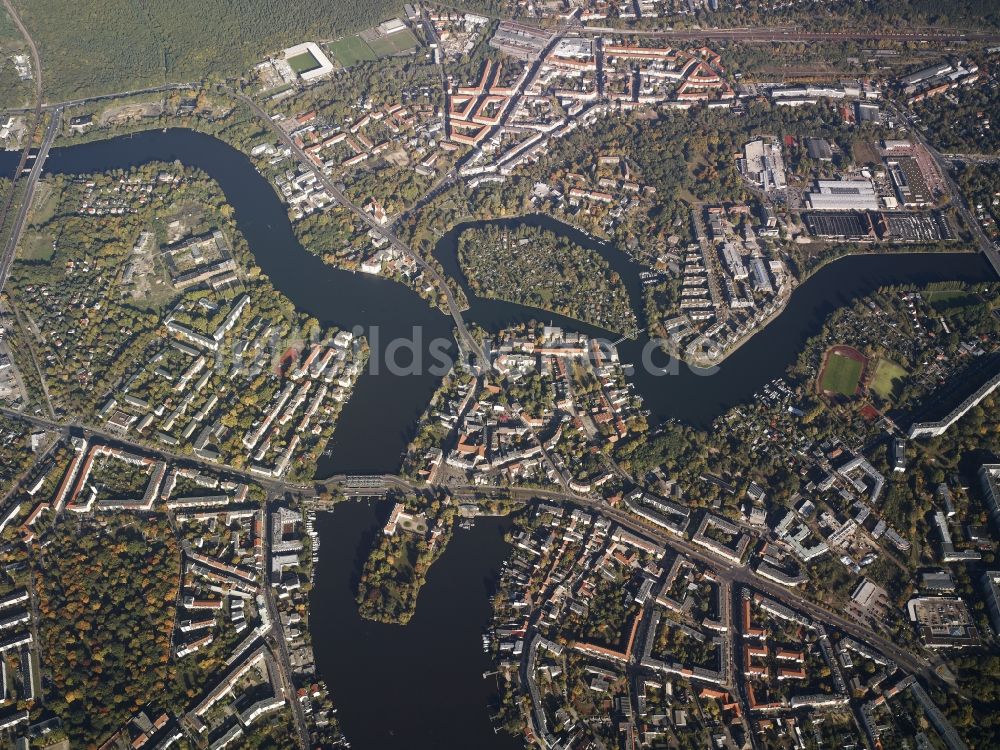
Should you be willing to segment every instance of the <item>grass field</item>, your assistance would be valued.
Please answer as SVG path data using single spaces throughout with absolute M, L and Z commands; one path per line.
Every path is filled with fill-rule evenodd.
M 418 46 L 419 41 L 409 28 L 396 33 L 367 42 L 360 34 L 344 37 L 327 45 L 329 51 L 343 67 L 349 67 L 359 62 L 372 61 L 411 50 Z M 371 37 L 371 32 L 362 32 L 367 36 Z
M 976 303 L 980 300 L 973 294 L 963 290 L 935 290 L 923 292 L 923 295 L 927 302 L 937 310 L 941 312 L 962 308 Z
M 377 55 L 359 36 L 349 36 L 328 44 L 328 50 L 343 67 L 349 67 L 359 62 L 377 60 Z
M 29 230 L 24 235 L 22 240 L 19 245 L 19 249 L 18 256 L 20 260 L 29 261 L 47 262 L 51 260 L 54 254 L 54 250 L 51 237 L 43 233 Z
M 372 41 L 369 45 L 373 52 L 380 57 L 391 56 L 406 51 L 414 49 L 419 43 L 413 33 L 408 28 L 398 32 L 382 38 Z
M 289 65 L 295 73 L 300 74 L 313 70 L 320 67 L 320 63 L 316 59 L 312 53 L 308 50 L 287 60 Z
M 863 370 L 863 362 L 834 351 L 828 354 L 821 376 L 820 389 L 825 392 L 836 393 L 846 396 L 852 396 L 856 393 Z
M 902 380 L 909 374 L 904 368 L 891 360 L 882 358 L 875 369 L 870 388 L 880 397 L 887 400 L 895 397 L 901 385 Z

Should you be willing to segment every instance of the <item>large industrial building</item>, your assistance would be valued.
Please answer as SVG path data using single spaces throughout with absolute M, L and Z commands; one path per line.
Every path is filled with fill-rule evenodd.
M 786 188 L 786 179 L 780 144 L 757 139 L 746 144 L 744 148 L 744 159 L 741 165 L 746 177 L 755 182 L 764 190 L 781 189 Z
M 820 161 L 828 162 L 832 161 L 832 150 L 830 144 L 826 139 L 820 138 L 806 138 L 806 145 L 808 158 Z
M 872 182 L 868 179 L 853 179 L 851 180 L 817 180 L 815 190 L 809 193 L 807 199 L 810 207 L 814 210 L 855 211 L 879 210 L 879 200 Z
M 865 212 L 852 212 L 848 211 L 832 212 L 824 213 L 804 213 L 804 219 L 809 232 L 814 236 L 831 239 L 854 240 L 874 240 L 876 236 L 875 228 L 872 222 L 871 215 Z

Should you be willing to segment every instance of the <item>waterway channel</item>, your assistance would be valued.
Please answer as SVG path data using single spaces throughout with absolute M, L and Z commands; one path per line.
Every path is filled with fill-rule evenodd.
M 518 747 L 520 742 L 492 731 L 488 707 L 494 686 L 481 675 L 491 665 L 481 650 L 480 634 L 489 620 L 489 592 L 508 547 L 502 542 L 503 521 L 481 520 L 472 531 L 460 531 L 430 573 L 414 619 L 404 628 L 362 621 L 354 604 L 354 584 L 363 557 L 386 512 L 384 507 L 351 502 L 318 519 L 321 549 L 312 601 L 313 638 L 319 674 L 329 682 L 348 737 L 359 750 Z M 412 338 L 418 328 L 424 356 L 432 339 L 451 336 L 452 322 L 402 285 L 387 280 L 334 269 L 304 249 L 295 238 L 285 208 L 272 188 L 241 152 L 210 136 L 180 128 L 52 149 L 45 167 L 48 173 L 77 174 L 128 168 L 152 161 L 175 161 L 203 170 L 219 183 L 259 266 L 298 309 L 325 324 L 379 334 L 372 344 L 384 363 L 385 348 L 397 337 Z M 854 255 L 823 268 L 796 291 L 784 312 L 708 376 L 681 365 L 674 375 L 657 376 L 643 366 L 644 358 L 663 366 L 664 358 L 645 336 L 619 343 L 621 359 L 635 366 L 632 381 L 655 421 L 677 418 L 702 427 L 782 373 L 832 310 L 885 284 L 957 280 L 971 282 L 991 278 L 993 272 L 981 254 Z M 364 373 L 344 411 L 319 475 L 397 471 L 404 447 L 439 378 L 431 374 L 392 375 L 383 366 L 378 374 Z M 466 319 L 492 331 L 513 323 L 535 320 L 606 338 L 618 338 L 591 326 L 532 308 L 476 297 L 465 287 L 471 303 Z M 537 215 L 524 221 L 548 228 L 600 253 L 623 278 L 641 319 L 638 267 L 612 247 L 550 218 Z M 456 260 L 458 236 L 469 224 L 445 231 L 434 252 L 448 273 L 465 282 Z M 17 154 L 0 151 L 0 174 L 9 174 L 17 165 Z

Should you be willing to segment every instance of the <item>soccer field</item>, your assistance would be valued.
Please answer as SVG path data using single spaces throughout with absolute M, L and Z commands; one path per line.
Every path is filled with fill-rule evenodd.
M 825 392 L 838 393 L 847 396 L 852 396 L 856 393 L 863 369 L 863 363 L 845 355 L 832 351 L 828 356 L 821 376 L 820 389 Z
M 311 52 L 307 51 L 286 60 L 295 73 L 300 74 L 319 68 L 320 64 Z
M 412 32 L 408 28 L 393 34 L 372 41 L 369 46 L 379 57 L 383 57 L 414 49 L 418 45 L 418 41 Z
M 328 48 L 330 52 L 343 67 L 348 67 L 362 61 L 373 61 L 377 59 L 376 53 L 361 39 L 356 35 L 343 38 L 329 44 Z

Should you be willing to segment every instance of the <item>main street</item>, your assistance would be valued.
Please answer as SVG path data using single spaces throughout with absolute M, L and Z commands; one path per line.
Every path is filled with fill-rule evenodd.
M 970 209 L 968 202 L 956 183 L 950 171 L 949 157 L 939 152 L 924 136 L 908 112 L 902 112 L 894 109 L 894 113 L 897 117 L 901 116 L 910 123 L 912 135 L 931 156 L 940 172 L 949 193 L 950 201 L 963 219 L 979 248 L 988 259 L 998 276 L 1000 276 L 1000 250 L 989 238 Z
M 271 535 L 265 530 L 262 539 L 265 564 L 264 568 L 263 595 L 271 624 L 271 628 L 265 637 L 275 657 L 281 684 L 292 710 L 298 742 L 299 750 L 308 750 L 311 746 L 310 733 L 302 705 L 298 698 L 293 676 L 294 672 L 280 615 L 274 596 L 274 592 L 268 575 L 271 553 Z
M 434 285 L 444 297 L 446 305 L 458 332 L 460 346 L 473 357 L 480 368 L 488 368 L 488 360 L 479 344 L 468 329 L 463 317 L 461 308 L 452 290 L 440 272 L 407 245 L 388 227 L 379 222 L 370 214 L 351 201 L 323 171 L 307 155 L 294 139 L 249 96 L 231 89 L 222 89 L 243 103 L 278 136 L 279 140 L 290 149 L 302 166 L 312 172 L 324 189 L 344 207 L 349 209 L 378 235 L 386 239 L 394 249 L 413 259 L 432 281 Z
M 29 414 L 0 406 L 0 415 L 26 422 L 44 430 L 58 432 L 64 437 L 78 435 L 88 439 L 97 438 L 110 445 L 129 449 L 162 460 L 200 468 L 221 473 L 246 482 L 256 483 L 273 495 L 279 495 L 289 491 L 298 492 L 315 492 L 315 483 L 305 484 L 285 482 L 281 479 L 269 479 L 221 462 L 203 459 L 191 454 L 181 454 L 165 450 L 151 445 L 130 440 L 123 436 L 83 422 L 70 420 L 65 421 Z
M 859 623 L 809 600 L 793 589 L 786 588 L 761 577 L 747 566 L 735 566 L 684 538 L 666 533 L 603 501 L 563 489 L 553 490 L 526 487 L 492 488 L 476 486 L 434 486 L 411 481 L 395 474 L 374 475 L 368 487 L 359 492 L 363 495 L 381 494 L 387 489 L 413 493 L 425 491 L 445 490 L 457 498 L 475 500 L 492 494 L 524 503 L 539 499 L 585 507 L 606 517 L 625 528 L 653 539 L 659 543 L 712 567 L 727 581 L 753 587 L 824 622 L 831 624 L 880 649 L 903 667 L 915 672 L 928 671 L 934 664 L 926 657 L 906 650 Z M 267 490 L 272 497 L 291 492 L 315 501 L 320 491 L 353 493 L 352 475 L 336 475 L 307 484 L 264 479 L 229 465 L 165 451 L 131 441 L 88 425 L 64 423 L 0 407 L 0 414 L 25 421 L 48 430 L 57 430 L 65 435 L 76 432 L 129 448 L 165 460 L 194 465 L 259 484 Z
M 618 29 L 611 27 L 589 26 L 580 28 L 581 33 L 592 35 L 622 35 L 681 41 L 733 41 L 802 43 L 824 41 L 865 41 L 876 42 L 885 41 L 908 42 L 915 41 L 938 42 L 966 41 L 976 43 L 987 43 L 1000 41 L 1000 34 L 981 32 L 968 33 L 956 30 L 940 29 L 931 29 L 916 31 L 870 31 L 860 28 L 836 31 L 809 31 L 792 27 L 764 28 L 691 28 L 660 30 Z
M 491 494 L 524 503 L 537 499 L 585 508 L 712 568 L 728 586 L 744 584 L 876 647 L 908 671 L 933 674 L 934 662 L 923 653 L 910 651 L 859 623 L 807 599 L 800 593 L 763 578 L 746 565 L 733 565 L 681 536 L 670 535 L 605 502 L 562 489 L 455 487 L 432 487 L 392 475 L 379 475 L 371 490 L 393 489 L 405 492 L 446 490 L 456 498 L 474 500 Z M 238 100 L 273 131 L 304 168 L 312 172 L 323 188 L 395 249 L 414 260 L 440 292 L 457 328 L 460 345 L 483 368 L 489 368 L 488 358 L 465 324 L 460 304 L 442 274 L 396 235 L 391 225 L 384 225 L 349 199 L 275 120 L 251 97 L 230 89 L 219 89 Z M 318 486 L 346 493 L 362 491 L 351 487 L 353 477 L 343 475 L 307 484 L 265 479 L 233 466 L 138 443 L 86 423 L 48 419 L 0 408 L 0 413 L 64 435 L 79 434 L 119 445 L 165 460 L 202 467 L 264 486 L 271 497 L 294 491 L 306 498 L 316 498 Z M 805 32 L 793 30 L 698 30 L 630 33 L 642 36 L 676 40 L 715 39 L 798 42 L 884 39 L 898 41 L 922 39 L 1000 40 L 998 36 L 967 34 L 949 36 L 949 32 L 876 33 L 856 32 Z M 23 189 L 23 195 L 8 238 L 0 255 L 0 290 L 5 283 L 47 153 L 60 127 L 62 106 L 113 98 L 117 94 L 47 106 L 52 116 Z M 308 727 L 292 681 L 292 668 L 271 586 L 266 584 L 265 599 L 272 626 L 268 640 L 278 663 L 281 680 L 292 707 L 300 747 L 309 747 Z M 917 133 L 917 137 L 939 164 L 956 207 L 961 211 L 978 243 L 1000 272 L 1000 257 L 973 217 L 946 168 L 945 159 Z M 37 101 L 34 111 L 36 134 L 43 110 L 40 61 L 33 43 L 7 0 L 1 0 L 30 45 L 35 66 Z M 541 60 L 569 28 L 569 23 L 555 34 L 537 59 Z M 171 84 L 135 92 L 151 93 L 189 87 L 189 84 Z M 30 137 L 16 177 L 22 176 L 32 145 Z M 579 29 L 583 34 L 615 34 L 615 29 Z M 455 178 L 454 170 L 444 175 L 431 192 Z M 504 115 L 504 123 L 519 102 L 515 96 Z M 8 211 L 17 194 L 13 189 L 8 200 Z
M 817 620 L 834 626 L 853 636 L 878 648 L 904 668 L 912 672 L 926 672 L 933 666 L 932 660 L 921 654 L 916 654 L 881 636 L 862 624 L 807 599 L 796 591 L 767 580 L 745 565 L 735 565 L 682 537 L 668 533 L 602 501 L 568 492 L 514 487 L 496 491 L 501 494 L 526 503 L 535 498 L 587 508 L 631 531 L 646 537 L 712 568 L 724 580 L 732 584 L 741 584 L 756 589 L 789 606 L 804 612 Z M 456 495 L 466 491 L 472 495 L 488 492 L 488 488 L 471 487 L 466 489 L 454 488 Z
M 5 408 L 0 408 L 0 414 L 10 418 L 22 420 L 49 431 L 56 431 L 65 438 L 70 434 L 77 433 L 89 438 L 97 437 L 108 444 L 124 447 L 162 460 L 178 462 L 199 467 L 260 484 L 267 490 L 270 496 L 282 496 L 290 489 L 309 492 L 311 488 L 301 485 L 288 485 L 281 481 L 267 481 L 236 468 L 222 463 L 202 460 L 196 457 L 168 452 L 130 441 L 97 428 L 77 423 L 64 423 L 51 419 L 26 414 Z M 307 750 L 311 746 L 308 726 L 302 706 L 298 699 L 293 677 L 293 670 L 280 616 L 265 568 L 265 576 L 263 594 L 271 623 L 266 639 L 275 657 L 279 678 L 293 714 L 299 750 Z M 60 441 L 52 441 L 42 453 L 32 463 L 32 467 L 45 459 Z M 270 556 L 270 535 L 265 533 L 262 538 L 264 549 L 264 559 L 268 560 Z M 30 472 L 30 468 L 13 482 L 8 495 L 24 482 Z
M 12 227 L 0 256 L 0 292 L 4 288 L 13 264 L 14 258 L 33 199 L 35 189 L 42 172 L 44 164 L 51 146 L 58 132 L 61 120 L 61 110 L 57 109 L 52 112 L 49 124 L 30 171 Z
M 669 534 L 603 501 L 561 489 L 548 490 L 531 487 L 490 488 L 476 485 L 431 487 L 392 475 L 380 475 L 384 487 L 410 492 L 432 489 L 447 491 L 457 499 L 473 502 L 488 497 L 526 504 L 534 500 L 541 500 L 589 509 L 631 531 L 651 539 L 676 552 L 681 553 L 715 570 L 721 579 L 731 584 L 741 584 L 759 591 L 822 622 L 836 627 L 858 639 L 869 643 L 882 651 L 904 668 L 912 672 L 933 673 L 934 661 L 922 652 L 914 653 L 882 636 L 863 624 L 808 599 L 795 589 L 787 588 L 762 577 L 747 565 L 735 565 L 680 536 Z M 330 489 L 337 489 L 351 480 L 348 475 L 338 475 L 316 483 Z M 323 508 L 332 507 L 332 504 L 316 506 Z
M 179 82 L 135 89 L 56 102 L 43 102 L 40 109 L 45 110 L 63 109 L 82 105 L 113 100 L 126 97 L 157 93 L 164 93 L 172 91 L 193 90 L 200 85 L 196 82 Z M 9 114 L 21 114 L 35 111 L 34 107 L 28 108 L 11 108 L 3 110 Z

